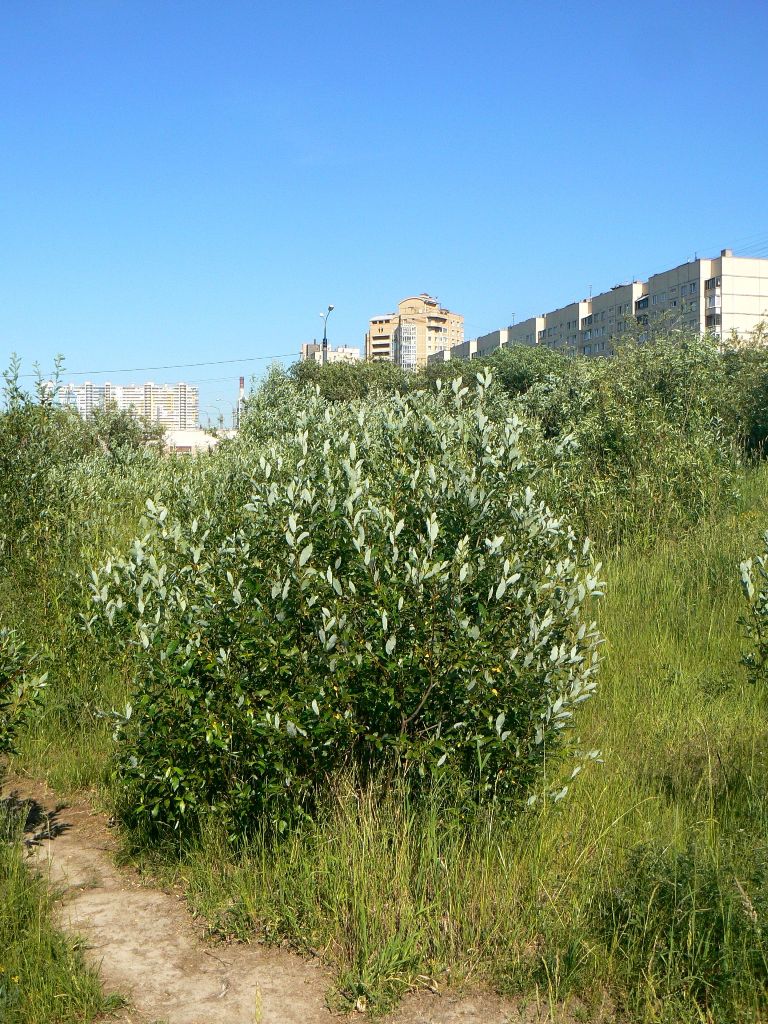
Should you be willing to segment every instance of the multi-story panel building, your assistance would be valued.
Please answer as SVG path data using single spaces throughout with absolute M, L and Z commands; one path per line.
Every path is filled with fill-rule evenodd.
M 516 324 L 510 326 L 507 330 L 507 344 L 515 344 L 534 345 L 538 344 L 540 332 L 544 330 L 545 326 L 545 318 L 543 315 L 529 318 Z
M 358 348 L 347 346 L 339 346 L 335 348 L 327 347 L 327 363 L 353 363 L 361 360 L 361 354 Z M 322 364 L 322 345 L 316 342 L 301 344 L 300 361 L 314 361 Z
M 588 311 L 581 321 L 576 353 L 581 355 L 611 355 L 614 340 L 622 335 L 630 324 L 635 322 L 635 304 L 646 292 L 646 285 L 638 281 L 615 285 L 610 290 L 591 297 L 588 301 L 589 305 Z
M 98 384 L 86 381 L 82 384 L 67 384 L 60 389 L 58 397 L 61 404 L 74 407 L 83 418 L 87 418 L 96 410 L 112 406 L 120 410 L 129 410 L 149 421 L 165 427 L 180 429 L 197 427 L 199 410 L 199 394 L 197 388 L 182 382 L 172 385 L 157 385 L 149 381 L 141 385 L 115 385 L 110 382 Z
M 479 337 L 474 341 L 475 351 L 478 356 L 484 356 L 498 348 L 507 346 L 509 328 L 501 328 L 501 329 Z M 472 342 L 465 342 L 465 344 L 472 344 Z
M 552 349 L 572 354 L 576 352 L 578 347 L 580 326 L 582 321 L 589 313 L 589 300 L 580 300 L 543 315 L 544 322 L 538 333 L 538 343 Z
M 430 364 L 449 361 L 451 359 L 470 359 L 475 358 L 478 353 L 478 339 L 470 339 L 448 349 L 439 350 L 428 357 L 428 363 Z
M 747 335 L 761 322 L 768 319 L 768 259 L 733 256 L 732 250 L 723 249 L 719 257 L 698 259 L 648 278 L 648 302 L 637 312 L 643 316 L 642 322 L 649 323 L 662 315 L 672 325 L 710 333 L 722 340 L 735 335 L 742 337 Z
M 768 258 L 734 256 L 732 250 L 723 249 L 719 257 L 698 259 L 650 276 L 648 280 L 617 285 L 607 291 L 477 339 L 477 353 L 483 341 L 483 354 L 511 344 L 539 344 L 570 354 L 610 356 L 617 341 L 631 326 L 639 327 L 641 341 L 657 324 L 669 329 L 685 329 L 712 334 L 723 343 L 732 337 L 747 337 L 761 322 L 768 322 Z M 448 358 L 465 358 L 452 350 Z
M 365 340 L 366 359 L 391 361 L 404 368 L 415 369 L 425 365 L 430 356 L 463 342 L 463 316 L 440 306 L 438 300 L 424 293 L 418 296 L 409 297 L 399 302 L 397 312 L 371 318 Z

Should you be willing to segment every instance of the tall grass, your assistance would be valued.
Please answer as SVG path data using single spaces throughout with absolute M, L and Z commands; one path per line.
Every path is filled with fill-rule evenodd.
M 574 993 L 594 1003 L 608 993 L 631 1019 L 646 1021 L 757 1020 L 768 1004 L 768 898 L 767 716 L 765 695 L 748 685 L 741 667 L 739 560 L 756 547 L 768 513 L 768 473 L 761 468 L 743 476 L 740 500 L 730 513 L 703 523 L 684 536 L 626 548 L 605 567 L 609 588 L 598 614 L 607 640 L 600 696 L 582 718 L 582 747 L 602 749 L 602 763 L 588 763 L 564 801 L 546 803 L 511 821 L 487 810 L 468 826 L 435 792 L 427 801 L 411 801 L 404 786 L 360 788 L 342 779 L 321 815 L 276 846 L 266 839 L 233 851 L 212 821 L 204 839 L 178 866 L 192 902 L 217 933 L 289 941 L 301 949 L 320 951 L 335 967 L 338 1000 L 384 1008 L 409 986 L 484 981 L 505 992 L 526 992 L 535 987 L 555 1004 Z
M 0 802 L 0 891 L 2 898 L 0 913 L 0 1020 L 5 1024 L 59 1024 L 90 1021 L 116 1004 L 114 999 L 104 1000 L 96 972 L 85 965 L 78 946 L 55 930 L 52 921 L 53 895 L 49 893 L 43 879 L 32 874 L 24 862 L 20 815 Z

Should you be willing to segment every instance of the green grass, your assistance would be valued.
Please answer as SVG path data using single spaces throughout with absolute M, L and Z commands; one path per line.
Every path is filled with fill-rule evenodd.
M 86 966 L 75 942 L 62 936 L 52 925 L 53 898 L 42 879 L 33 874 L 24 862 L 19 815 L 0 803 L 0 982 L 0 1021 L 4 1024 L 66 1024 L 90 1021 L 115 1005 L 115 1000 L 103 998 L 96 972 Z
M 282 941 L 322 955 L 334 970 L 336 1002 L 349 1006 L 362 996 L 374 1010 L 391 1006 L 408 987 L 486 983 L 505 993 L 535 995 L 556 1007 L 574 993 L 590 1008 L 609 997 L 629 1020 L 652 1022 L 748 1021 L 766 1013 L 768 975 L 763 935 L 768 933 L 768 786 L 768 720 L 765 694 L 748 684 L 739 660 L 743 643 L 738 619 L 746 610 L 739 588 L 738 563 L 758 550 L 768 519 L 768 471 L 763 467 L 743 473 L 740 498 L 731 509 L 680 536 L 628 545 L 606 561 L 607 596 L 595 610 L 606 639 L 599 695 L 585 706 L 577 722 L 583 750 L 600 748 L 603 762 L 587 762 L 564 801 L 544 803 L 513 821 L 488 811 L 468 826 L 439 794 L 417 804 L 398 784 L 360 789 L 349 779 L 339 779 L 320 816 L 276 845 L 266 840 L 235 851 L 211 822 L 199 847 L 157 867 L 183 878 L 191 902 L 218 934 Z M 112 665 L 75 628 L 69 608 L 48 598 L 46 636 L 61 638 L 44 714 L 24 737 L 13 767 L 47 779 L 60 792 L 97 785 L 107 797 L 111 726 L 98 712 L 123 703 L 130 688 L 130 665 Z
M 398 786 L 363 791 L 342 779 L 320 817 L 275 847 L 265 840 L 235 854 L 212 824 L 202 844 L 177 866 L 192 902 L 218 934 L 291 941 L 299 949 L 319 951 L 335 968 L 337 1000 L 348 1005 L 363 995 L 371 1007 L 386 1008 L 411 985 L 484 981 L 507 993 L 543 993 L 554 1005 L 574 993 L 595 1004 L 608 993 L 630 1019 L 646 1021 L 747 1021 L 766 1011 L 768 905 L 764 896 L 768 874 L 768 724 L 765 695 L 746 683 L 741 656 L 739 561 L 756 550 L 768 516 L 768 473 L 761 468 L 744 475 L 740 499 L 732 510 L 683 536 L 623 550 L 606 565 L 607 596 L 597 611 L 606 640 L 599 697 L 586 706 L 578 724 L 584 749 L 601 748 L 603 763 L 588 763 L 563 802 L 546 804 L 512 822 L 488 812 L 469 827 L 438 798 L 414 804 Z

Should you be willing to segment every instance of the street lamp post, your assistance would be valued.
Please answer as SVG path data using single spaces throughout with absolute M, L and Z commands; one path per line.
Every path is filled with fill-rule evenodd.
M 327 336 L 327 320 L 330 314 L 335 308 L 333 305 L 329 305 L 326 313 L 321 313 L 320 315 L 324 320 L 324 331 L 322 343 L 321 363 L 324 367 L 327 363 L 327 355 L 328 351 Z

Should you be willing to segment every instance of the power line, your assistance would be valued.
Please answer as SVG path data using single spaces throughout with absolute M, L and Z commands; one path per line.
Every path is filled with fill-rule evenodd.
M 62 370 L 62 376 L 92 376 L 110 374 L 123 374 L 163 370 L 232 364 L 237 364 L 297 356 L 295 352 L 270 355 L 213 361 L 198 362 L 182 364 L 174 364 L 116 369 L 77 371 Z M 19 374 L 20 377 L 38 377 L 37 373 Z
M 730 241 L 729 247 L 737 254 L 747 254 L 748 251 L 753 248 L 761 247 L 767 236 L 765 227 L 761 230 L 741 238 Z M 713 244 L 711 245 L 701 245 L 696 249 L 697 253 L 717 250 L 717 245 Z M 722 240 L 718 244 L 722 244 Z

